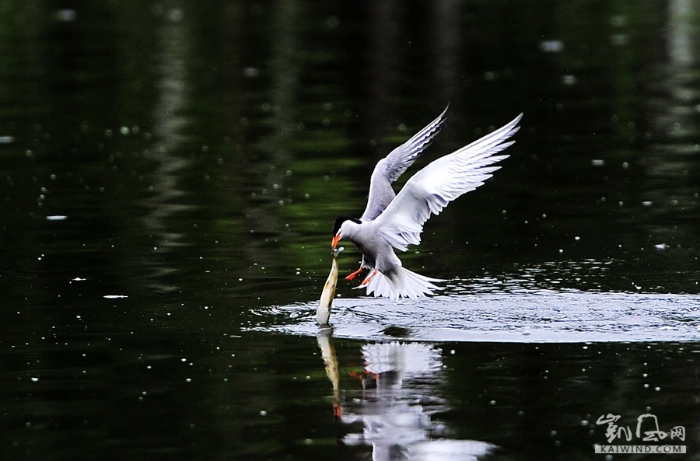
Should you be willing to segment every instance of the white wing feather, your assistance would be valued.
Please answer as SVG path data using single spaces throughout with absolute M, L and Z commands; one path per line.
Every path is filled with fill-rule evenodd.
M 439 132 L 445 121 L 445 117 L 450 105 L 448 105 L 439 116 L 407 141 L 393 150 L 386 158 L 386 177 L 391 182 L 395 182 L 432 142 L 434 138 Z
M 393 150 L 384 158 L 377 163 L 372 173 L 368 200 L 366 208 L 361 218 L 364 221 L 372 220 L 379 216 L 394 198 L 395 194 L 390 184 L 398 179 L 430 145 L 440 130 L 445 121 L 449 104 L 438 117 L 408 140 Z
M 432 214 L 439 214 L 448 203 L 460 196 L 479 187 L 500 167 L 491 165 L 508 157 L 508 155 L 493 155 L 502 151 L 515 142 L 507 140 L 520 129 L 517 125 L 521 118 L 521 114 L 508 124 L 468 145 L 429 164 L 410 179 L 396 197 L 372 223 L 376 231 L 382 233 L 394 248 L 406 252 L 408 244 L 419 245 L 423 225 Z

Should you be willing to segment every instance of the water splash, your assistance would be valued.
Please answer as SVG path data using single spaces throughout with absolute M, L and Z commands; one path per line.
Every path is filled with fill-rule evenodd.
M 532 343 L 686 341 L 700 341 L 700 297 L 692 295 L 614 293 L 600 293 L 540 290 L 515 293 L 487 293 L 453 296 L 441 296 L 414 301 L 406 300 L 395 302 L 375 298 L 335 299 L 331 322 L 334 328 L 333 336 L 366 340 L 387 340 L 398 336 L 407 341 L 521 342 Z M 260 322 L 252 329 L 304 335 L 316 335 L 318 331 L 314 318 L 316 302 L 271 308 L 273 316 L 263 315 Z M 269 324 L 262 319 L 273 319 Z

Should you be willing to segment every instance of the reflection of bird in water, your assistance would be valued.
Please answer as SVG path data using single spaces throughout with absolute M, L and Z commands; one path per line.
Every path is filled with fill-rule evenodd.
M 410 460 L 473 460 L 492 451 L 495 446 L 484 442 L 469 440 L 449 440 L 449 428 L 444 424 L 433 420 L 432 415 L 450 410 L 445 400 L 439 396 L 436 388 L 441 381 L 441 350 L 432 345 L 417 343 L 404 344 L 397 342 L 363 345 L 362 352 L 365 362 L 364 372 L 354 375 L 362 380 L 361 396 L 341 405 L 337 365 L 329 333 L 322 338 L 318 336 L 328 375 L 334 386 L 334 412 L 337 418 L 351 430 L 361 425 L 361 432 L 352 432 L 344 436 L 341 441 L 346 445 L 371 445 L 373 461 Z
M 370 272 L 361 285 L 367 288 L 367 293 L 394 299 L 402 297 L 415 298 L 430 294 L 437 288 L 433 283 L 441 280 L 426 277 L 404 268 L 394 249 L 406 251 L 409 245 L 418 245 L 424 224 L 432 214 L 438 214 L 452 201 L 460 196 L 481 186 L 499 167 L 493 164 L 505 159 L 508 155 L 495 155 L 514 143 L 508 140 L 519 130 L 517 126 L 522 114 L 502 127 L 474 142 L 434 161 L 410 178 L 397 196 L 391 185 L 406 171 L 432 142 L 445 120 L 446 108 L 441 115 L 406 142 L 392 151 L 388 156 L 378 162 L 371 176 L 369 195 L 366 208 L 361 218 L 340 217 L 335 221 L 331 246 L 335 248 L 342 237 L 354 243 L 363 254 L 360 269 L 346 277 L 350 280 L 367 268 Z

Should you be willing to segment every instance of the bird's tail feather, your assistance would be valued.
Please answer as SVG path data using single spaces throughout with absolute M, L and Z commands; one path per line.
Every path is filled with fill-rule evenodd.
M 367 277 L 358 288 L 366 287 L 368 295 L 372 294 L 376 297 L 380 296 L 396 300 L 402 297 L 414 299 L 433 294 L 433 290 L 442 289 L 430 282 L 442 282 L 443 280 L 423 276 L 402 267 L 398 267 L 385 274 L 377 270 L 371 271 Z

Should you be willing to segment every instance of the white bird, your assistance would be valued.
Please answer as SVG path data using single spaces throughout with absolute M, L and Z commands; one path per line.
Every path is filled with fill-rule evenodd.
M 358 288 L 366 287 L 366 293 L 390 298 L 395 300 L 401 297 L 416 298 L 430 294 L 439 287 L 433 284 L 442 280 L 423 276 L 404 268 L 394 249 L 407 251 L 409 245 L 419 245 L 423 225 L 432 214 L 438 215 L 448 203 L 460 196 L 481 186 L 501 166 L 492 166 L 509 155 L 494 155 L 515 143 L 510 139 L 519 129 L 518 124 L 522 114 L 507 124 L 472 143 L 434 161 L 410 178 L 398 194 L 394 193 L 391 185 L 421 154 L 431 143 L 445 121 L 446 108 L 442 114 L 411 138 L 377 163 L 372 174 L 367 205 L 361 219 L 341 217 L 335 221 L 331 245 L 334 249 L 342 238 L 349 240 L 363 253 L 360 268 L 345 278 L 350 280 L 367 268 L 370 272 Z

